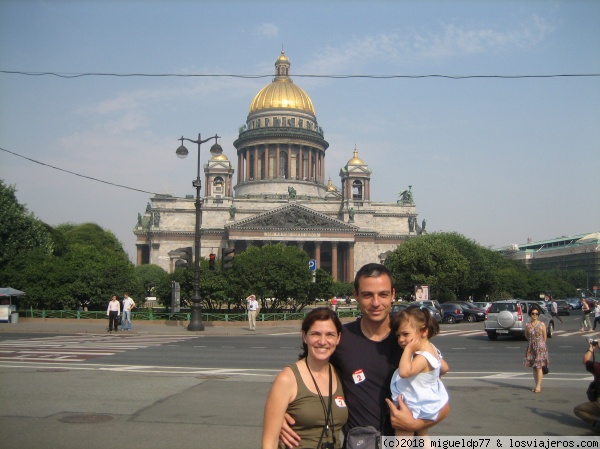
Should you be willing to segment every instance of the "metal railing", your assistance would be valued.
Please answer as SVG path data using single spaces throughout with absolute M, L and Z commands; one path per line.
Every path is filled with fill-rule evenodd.
M 27 318 L 48 318 L 71 319 L 106 319 L 106 312 L 102 311 L 53 310 L 36 310 L 31 309 L 18 311 L 20 317 Z M 191 312 L 170 312 L 147 310 L 149 311 L 138 311 L 132 312 L 132 319 L 152 321 L 154 320 L 171 321 L 189 321 L 191 316 Z M 202 321 L 219 322 L 242 322 L 247 320 L 247 313 L 218 313 L 208 312 L 202 314 Z M 302 312 L 259 313 L 257 316 L 257 321 L 279 321 L 302 320 L 309 311 Z M 354 318 L 360 315 L 359 309 L 341 309 L 336 312 L 340 318 Z

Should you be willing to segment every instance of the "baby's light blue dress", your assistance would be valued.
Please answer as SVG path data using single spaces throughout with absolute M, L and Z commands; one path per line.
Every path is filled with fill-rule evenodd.
M 441 352 L 434 347 L 438 354 L 437 359 L 428 352 L 422 351 L 416 351 L 412 356 L 419 354 L 425 357 L 433 369 L 426 373 L 419 373 L 414 376 L 407 378 L 401 378 L 397 369 L 394 373 L 391 382 L 392 401 L 397 405 L 398 401 L 398 396 L 402 395 L 403 401 L 411 411 L 414 418 L 417 419 L 435 420 L 443 406 L 448 402 L 449 398 L 448 394 L 440 378 Z

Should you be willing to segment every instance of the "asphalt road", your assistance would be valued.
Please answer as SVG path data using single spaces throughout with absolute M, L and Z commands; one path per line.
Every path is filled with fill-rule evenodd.
M 247 333 L 225 336 L 186 334 L 169 335 L 133 334 L 34 334 L 1 332 L 0 337 L 0 421 L 3 431 L 0 437 L 0 448 L 102 448 L 121 445 L 133 448 L 259 448 L 264 402 L 274 376 L 282 367 L 296 359 L 299 351 L 299 332 L 292 330 L 258 334 Z M 581 363 L 587 337 L 600 334 L 580 334 L 578 318 L 574 316 L 557 325 L 555 337 L 548 341 L 551 359 L 550 374 L 545 378 L 541 395 L 530 392 L 532 382 L 531 370 L 521 367 L 526 341 L 499 338 L 495 343 L 488 340 L 481 323 L 442 325 L 443 333 L 433 339 L 450 365 L 451 372 L 443 378 L 451 397 L 451 415 L 431 431 L 433 435 L 485 436 L 490 435 L 594 435 L 572 413 L 573 406 L 585 401 L 585 390 L 591 379 Z

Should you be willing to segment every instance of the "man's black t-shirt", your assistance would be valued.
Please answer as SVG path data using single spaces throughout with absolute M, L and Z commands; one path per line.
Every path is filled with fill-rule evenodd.
M 331 358 L 332 364 L 337 368 L 342 381 L 349 413 L 349 419 L 344 429 L 345 433 L 353 427 L 370 425 L 383 431 L 383 435 L 394 435 L 389 419 L 388 407 L 385 398 L 390 398 L 390 382 L 394 371 L 398 366 L 402 351 L 393 332 L 383 340 L 379 342 L 368 339 L 360 330 L 360 319 L 344 325 L 340 342 Z

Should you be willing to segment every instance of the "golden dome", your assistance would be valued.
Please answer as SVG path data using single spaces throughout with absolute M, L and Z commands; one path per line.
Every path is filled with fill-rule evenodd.
M 358 152 L 356 148 L 355 148 L 353 156 L 353 158 L 348 161 L 347 165 L 349 166 L 366 165 L 358 156 Z
M 327 191 L 332 192 L 338 191 L 337 190 L 337 189 L 333 184 L 331 178 L 329 178 L 327 187 Z
M 307 112 L 315 116 L 315 111 L 311 100 L 304 90 L 294 84 L 289 75 L 289 69 L 290 63 L 288 58 L 282 51 L 275 64 L 276 70 L 276 75 L 271 84 L 266 86 L 260 90 L 253 100 L 250 107 L 249 113 L 253 113 L 262 110 L 283 108 L 292 109 Z

